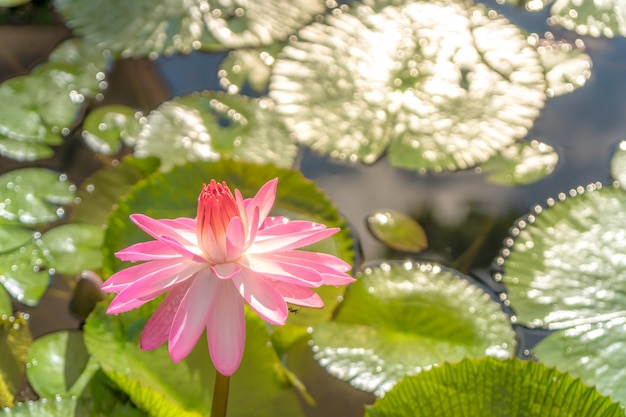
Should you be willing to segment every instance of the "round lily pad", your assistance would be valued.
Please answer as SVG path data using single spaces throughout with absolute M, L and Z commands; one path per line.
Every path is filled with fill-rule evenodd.
M 367 216 L 367 225 L 371 233 L 381 242 L 394 249 L 406 252 L 418 253 L 425 249 L 428 245 L 426 234 L 420 225 L 412 218 L 405 214 L 391 210 L 378 211 Z
M 83 123 L 82 137 L 85 142 L 90 148 L 96 152 L 108 155 L 114 154 L 118 152 L 121 146 L 121 142 L 126 140 L 129 137 L 136 136 L 140 129 L 140 125 L 137 117 L 138 113 L 134 110 L 128 107 L 119 105 L 111 105 L 97 108 L 88 114 Z
M 626 184 L 626 140 L 619 143 L 618 147 L 614 153 L 611 162 L 611 174 L 613 178 L 617 180 L 622 184 Z
M 447 361 L 459 360 L 465 357 L 489 355 L 504 358 L 514 355 L 516 341 L 508 317 L 495 302 L 483 290 L 464 279 L 457 273 L 435 264 L 420 264 L 407 261 L 402 263 L 384 263 L 376 267 L 369 267 L 357 276 L 357 282 L 352 285 L 334 321 L 317 323 L 312 334 L 314 357 L 331 375 L 348 382 L 356 388 L 381 396 L 407 375 L 415 374 L 426 368 Z

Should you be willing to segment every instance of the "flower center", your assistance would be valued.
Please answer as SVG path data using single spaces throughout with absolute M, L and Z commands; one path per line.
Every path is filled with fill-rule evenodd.
M 236 201 L 230 190 L 225 182 L 219 183 L 212 179 L 210 183 L 203 185 L 198 201 L 196 233 L 200 245 L 206 253 L 214 253 L 216 248 L 213 245 L 220 245 L 224 244 L 224 239 L 229 224 L 232 218 L 240 215 Z

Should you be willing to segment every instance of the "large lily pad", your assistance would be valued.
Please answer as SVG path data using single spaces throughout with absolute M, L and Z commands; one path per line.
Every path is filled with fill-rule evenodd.
M 204 92 L 175 99 L 163 104 L 148 116 L 148 120 L 137 137 L 134 153 L 137 157 L 153 156 L 161 158 L 161 169 L 167 171 L 175 165 L 181 165 L 188 161 L 205 160 L 213 161 L 223 157 L 257 163 L 272 163 L 278 166 L 289 167 L 293 164 L 297 149 L 281 120 L 274 114 L 272 101 L 265 99 L 255 100 L 244 97 L 212 92 Z
M 60 44 L 51 54 L 47 62 L 36 67 L 31 74 L 9 79 L 0 85 L 0 155 L 19 160 L 32 160 L 52 156 L 51 146 L 60 144 L 77 116 L 80 108 L 86 99 L 97 95 L 100 90 L 106 87 L 105 76 L 108 61 L 103 54 L 94 49 L 93 45 L 74 39 Z
M 220 64 L 220 68 L 217 73 L 220 85 L 230 94 L 236 94 L 240 92 L 243 87 L 248 86 L 255 92 L 260 93 L 267 89 L 269 82 L 272 69 L 279 51 L 284 47 L 284 43 L 274 43 L 264 48 L 242 49 L 231 50 Z
M 136 136 L 140 129 L 138 117 L 141 113 L 137 112 L 129 107 L 118 105 L 110 105 L 97 108 L 88 114 L 83 123 L 82 137 L 85 142 L 90 148 L 96 152 L 108 155 L 115 154 L 120 150 L 122 142 L 127 140 L 128 137 Z
M 321 22 L 312 24 L 302 29 L 295 40 L 287 45 L 277 59 L 271 79 L 269 95 L 277 102 L 277 109 L 298 141 L 319 152 L 341 159 L 374 163 L 386 149 L 392 165 L 417 170 L 462 169 L 484 161 L 526 135 L 544 104 L 546 84 L 542 62 L 535 48 L 529 44 L 523 32 L 493 11 L 452 0 L 433 1 L 378 1 L 370 6 L 356 3 L 351 10 L 337 11 Z
M 100 306 L 88 320 L 85 329 L 85 338 L 87 346 L 109 377 L 121 387 L 139 407 L 151 411 L 153 416 L 197 416 L 209 414 L 215 371 L 211 363 L 204 337 L 195 349 L 186 359 L 177 364 L 172 362 L 165 346 L 150 352 L 140 351 L 138 339 L 141 329 L 156 306 L 152 303 L 139 309 L 117 316 L 106 315 L 104 306 Z M 296 394 L 277 379 L 280 363 L 269 342 L 269 335 L 264 322 L 250 311 L 246 316 L 247 331 L 246 336 L 246 348 L 241 366 L 232 377 L 229 404 L 229 416 L 303 416 Z
M 461 278 L 459 274 L 434 264 L 415 264 L 408 261 L 403 263 L 383 264 L 375 268 L 367 268 L 357 276 L 358 280 L 351 288 L 335 320 L 317 324 L 313 330 L 314 356 L 329 373 L 359 389 L 381 396 L 406 375 L 416 374 L 423 369 L 442 362 L 459 360 L 465 357 L 489 355 L 504 358 L 514 355 L 515 337 L 508 318 L 494 300 L 480 288 Z
M 69 26 L 93 42 L 101 49 L 107 49 L 123 57 L 144 56 L 155 58 L 162 54 L 187 53 L 197 49 L 212 50 L 221 50 L 246 46 L 257 46 L 269 44 L 276 40 L 285 40 L 288 36 L 307 23 L 317 14 L 325 11 L 325 2 L 321 0 L 269 0 L 261 2 L 214 0 L 210 1 L 190 0 L 162 0 L 156 5 L 150 0 L 123 1 L 85 0 L 55 0 L 55 5 L 65 18 Z
M 611 395 L 615 400 L 626 401 L 626 358 L 622 353 L 626 347 L 624 340 L 626 279 L 626 195 L 622 189 L 611 187 L 602 188 L 597 184 L 570 191 L 570 199 L 563 193 L 559 195 L 559 201 L 549 200 L 549 209 L 536 208 L 534 213 L 519 221 L 498 262 L 504 266 L 505 274 L 495 276 L 506 284 L 511 307 L 516 311 L 518 323 L 533 327 L 543 327 L 560 331 L 540 342 L 536 348 L 536 355 L 546 363 L 581 377 L 586 383 L 597 386 L 600 392 Z
M 68 181 L 66 176 L 43 168 L 23 168 L 6 173 L 0 176 L 0 221 L 4 220 L 13 223 L 32 225 L 55 221 L 63 217 L 64 211 L 60 206 L 68 204 L 73 201 L 75 186 Z
M 151 239 L 129 219 L 129 214 L 140 213 L 157 218 L 195 217 L 197 206 L 197 198 L 203 184 L 213 179 L 226 182 L 233 189 L 239 189 L 245 198 L 252 197 L 264 183 L 273 178 L 279 177 L 276 202 L 271 214 L 286 216 L 292 219 L 306 219 L 332 227 L 338 227 L 342 230 L 330 238 L 309 247 L 308 249 L 333 254 L 350 263 L 354 262 L 354 245 L 346 224 L 326 195 L 317 188 L 314 183 L 304 178 L 301 173 L 280 168 L 270 165 L 258 165 L 223 159 L 214 163 L 191 163 L 174 169 L 167 173 L 159 173 L 138 184 L 121 200 L 117 209 L 111 215 L 105 237 L 104 252 L 104 270 L 109 273 L 122 268 L 122 263 L 112 254 L 122 248 Z M 313 321 L 329 319 L 345 291 L 345 287 L 324 286 L 316 289 L 325 302 L 324 309 L 311 309 L 303 308 L 291 317 L 289 321 L 310 325 Z
M 399 417 L 403 416 L 428 417 L 468 417 L 472 416 L 491 417 L 519 416 L 524 417 L 544 416 L 557 417 L 583 416 L 606 417 L 623 417 L 624 413 L 620 405 L 601 395 L 594 389 L 566 374 L 532 361 L 524 362 L 517 359 L 502 361 L 492 358 L 466 359 L 458 363 L 447 363 L 404 380 L 366 412 L 366 417 Z

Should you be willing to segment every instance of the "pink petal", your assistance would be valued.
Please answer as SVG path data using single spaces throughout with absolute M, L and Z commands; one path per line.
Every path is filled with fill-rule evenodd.
M 245 247 L 246 241 L 246 233 L 241 217 L 233 217 L 230 221 L 226 233 L 226 246 L 225 251 L 226 259 L 229 260 L 238 258 L 242 253 Z
M 242 268 L 241 272 L 232 277 L 231 281 L 235 286 L 251 308 L 265 320 L 273 324 L 284 325 L 287 317 L 288 311 L 286 303 L 278 291 L 273 288 L 270 282 L 255 272 Z
M 274 282 L 273 286 L 283 297 L 286 302 L 302 306 L 314 308 L 320 308 L 324 306 L 323 300 L 311 289 L 300 286 L 287 284 L 283 282 Z
M 346 285 L 356 280 L 344 271 L 351 270 L 351 266 L 337 257 L 328 254 L 296 250 L 289 250 L 291 251 L 278 252 L 263 254 L 262 257 L 267 260 L 272 260 L 284 263 L 303 266 L 315 269 L 321 275 L 324 285 L 335 285 L 333 286 Z
M 275 200 L 278 178 L 269 181 L 261 187 L 255 196 L 251 199 L 246 200 L 246 209 L 248 220 L 251 220 L 254 216 L 254 211 L 258 208 L 259 212 L 259 216 L 256 223 L 250 225 L 251 228 L 258 229 L 260 224 L 263 223 L 266 217 L 269 213 L 273 205 Z
M 160 236 L 160 240 L 181 256 L 193 261 L 198 262 L 206 262 L 206 260 L 203 256 L 204 254 L 201 249 L 197 246 L 191 245 L 184 245 L 179 242 L 173 238 L 166 235 Z
M 286 224 L 279 224 L 260 230 L 254 242 L 247 252 L 252 253 L 269 252 L 289 250 L 299 248 L 322 240 L 340 231 L 336 228 L 327 229 L 325 226 L 310 222 L 304 221 L 292 221 Z
M 188 280 L 174 287 L 172 290 L 164 299 L 147 322 L 141 334 L 140 345 L 141 349 L 146 350 L 151 350 L 155 349 L 164 343 L 169 337 L 172 321 L 181 301 L 189 288 L 191 280 Z
M 240 268 L 237 264 L 233 263 L 227 263 L 223 264 L 217 264 L 211 267 L 211 271 L 220 279 L 225 280 L 231 279 L 232 277 L 240 272 Z
M 282 216 L 273 216 L 269 217 L 266 217 L 266 218 L 261 224 L 259 227 L 260 230 L 273 226 L 277 224 L 284 224 L 289 222 L 289 218 Z
M 207 325 L 207 338 L 211 358 L 216 369 L 222 374 L 228 376 L 232 375 L 240 365 L 245 345 L 245 320 L 243 300 L 233 285 L 231 281 L 216 280 L 218 287 L 215 292 L 219 294 L 212 306 Z
M 178 241 L 185 241 L 186 243 L 193 244 L 197 243 L 194 229 L 192 234 L 190 229 L 185 222 L 178 220 L 163 219 L 161 220 L 154 219 L 142 214 L 133 214 L 130 217 L 133 222 L 145 232 L 154 238 L 159 239 L 159 236 L 164 235 L 170 236 L 174 238 Z
M 303 265 L 299 265 L 281 261 L 265 257 L 264 254 L 257 254 L 244 256 L 238 262 L 239 265 L 271 279 L 276 280 L 284 281 L 291 284 L 309 287 L 317 287 L 323 284 L 323 280 L 319 272 L 312 268 Z
M 180 254 L 173 250 L 167 245 L 160 241 L 156 240 L 136 244 L 119 251 L 115 255 L 116 257 L 124 261 L 143 261 L 167 259 L 180 257 Z
M 168 291 L 175 285 L 188 279 L 204 267 L 200 264 L 189 262 L 184 262 L 170 268 L 159 271 L 143 278 L 129 285 L 118 294 L 111 303 L 107 310 L 108 314 L 116 314 L 127 311 L 140 306 L 147 302 Z
M 170 270 L 177 271 L 185 262 L 184 258 L 179 257 L 177 258 L 151 261 L 141 264 L 129 267 L 114 274 L 107 279 L 101 286 L 101 290 L 107 292 L 119 292 L 138 280 L 157 274 L 164 270 Z
M 173 320 L 169 338 L 169 342 L 168 346 L 170 355 L 174 362 L 178 362 L 184 358 L 193 350 L 206 326 L 211 310 L 216 298 L 220 296 L 219 291 L 219 281 L 209 273 L 204 272 L 196 275 L 189 289 L 183 298 L 179 307 Z

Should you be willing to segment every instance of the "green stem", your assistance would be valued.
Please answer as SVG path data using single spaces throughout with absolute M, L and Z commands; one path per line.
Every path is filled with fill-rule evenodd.
M 224 417 L 226 416 L 228 401 L 229 392 L 230 376 L 225 376 L 220 373 L 216 370 L 216 375 L 214 389 L 211 411 L 211 417 Z

